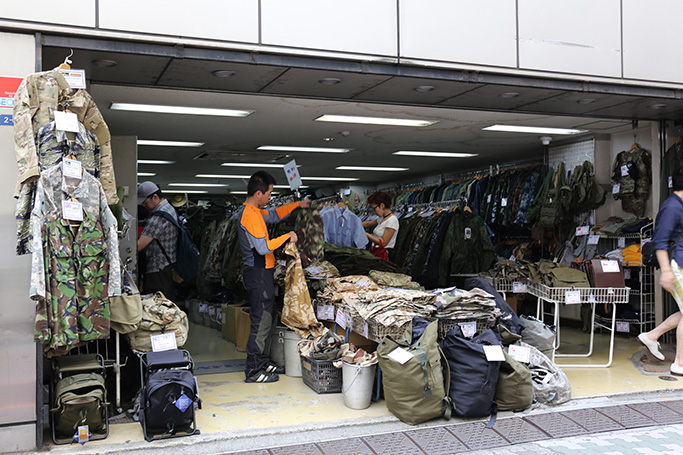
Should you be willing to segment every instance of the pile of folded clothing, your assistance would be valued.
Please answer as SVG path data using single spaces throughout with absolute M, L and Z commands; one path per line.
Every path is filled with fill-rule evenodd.
M 474 288 L 468 291 L 454 287 L 434 290 L 431 292 L 436 295 L 436 303 L 437 309 L 435 315 L 437 318 L 448 319 L 461 319 L 496 318 L 501 314 L 496 305 L 495 297 L 479 288 Z

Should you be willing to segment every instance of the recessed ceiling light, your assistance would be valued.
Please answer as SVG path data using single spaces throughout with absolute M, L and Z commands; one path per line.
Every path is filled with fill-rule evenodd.
M 251 110 L 236 110 L 228 109 L 206 108 L 193 107 L 158 105 L 137 104 L 129 103 L 115 103 L 111 104 L 110 109 L 115 110 L 143 112 L 165 113 L 174 114 L 197 115 L 215 116 L 236 117 L 246 117 L 255 111 Z
M 334 177 L 301 177 L 301 180 L 322 181 L 355 181 L 359 180 L 358 178 L 354 178 Z
M 195 177 L 202 178 L 216 178 L 237 179 L 248 179 L 252 176 L 248 175 L 234 175 L 212 174 L 196 174 Z
M 347 153 L 352 149 L 340 148 L 314 147 L 283 146 L 276 146 L 266 145 L 257 147 L 257 150 L 276 151 L 299 152 L 308 152 L 331 153 Z
M 103 59 L 99 59 L 97 60 L 93 60 L 92 63 L 96 66 L 103 68 L 112 67 L 118 65 L 118 62 L 113 60 Z
M 410 168 L 390 167 L 381 167 L 359 166 L 339 166 L 335 168 L 338 170 L 359 171 L 385 171 L 389 172 L 406 171 Z
M 662 109 L 668 106 L 666 105 L 668 104 L 654 104 L 648 107 L 652 109 L 658 109 L 656 110 Z
M 211 73 L 213 76 L 221 78 L 225 78 L 230 77 L 236 75 L 236 71 L 226 70 L 216 70 Z
M 346 123 L 365 124 L 381 125 L 402 126 L 425 127 L 439 122 L 437 121 L 422 120 L 410 119 L 382 118 L 374 117 L 349 116 L 343 115 L 333 115 L 327 114 L 314 119 L 317 121 Z
M 586 130 L 570 129 L 539 127 L 520 126 L 510 125 L 494 125 L 481 129 L 487 131 L 514 132 L 523 133 L 546 134 L 571 135 L 586 132 Z
M 509 99 L 517 97 L 520 95 L 518 92 L 506 92 L 499 95 L 500 98 Z
M 188 147 L 201 147 L 205 142 L 194 142 L 174 141 L 152 140 L 143 140 L 137 139 L 137 145 L 142 146 L 165 146 Z
M 247 191 L 241 190 L 237 191 L 230 191 L 230 194 L 239 194 L 244 195 L 248 194 Z M 270 194 L 275 195 L 279 194 L 281 193 L 277 192 L 274 191 Z M 288 186 L 287 188 L 289 188 Z
M 334 138 L 330 137 L 325 137 L 321 139 L 325 142 L 329 142 L 334 141 Z
M 318 82 L 323 85 L 335 85 L 341 82 L 341 79 L 335 78 L 322 78 L 324 79 L 320 79 Z
M 429 92 L 435 90 L 435 87 L 433 86 L 428 85 L 424 85 L 422 86 L 418 86 L 414 88 L 415 91 L 423 93 L 424 92 Z
M 398 151 L 393 153 L 394 155 L 413 156 L 431 157 L 450 158 L 461 158 L 474 157 L 478 154 L 463 153 L 449 152 L 427 151 Z
M 163 193 L 180 194 L 186 194 L 184 193 L 191 194 L 205 194 L 209 192 L 205 190 L 182 190 L 166 189 L 162 189 Z
M 289 185 L 274 185 L 274 188 L 287 189 L 291 188 L 290 187 Z M 309 186 L 303 185 L 302 185 L 298 187 L 301 188 L 309 188 Z
M 282 168 L 286 165 L 282 164 L 259 163 L 236 163 L 226 162 L 221 164 L 221 166 L 230 167 L 254 167 L 275 168 Z
M 174 164 L 176 162 L 175 161 L 155 160 L 150 160 L 140 159 L 136 161 L 139 164 L 160 165 L 170 164 Z
M 137 176 L 142 177 L 151 177 L 156 176 L 156 173 L 146 172 L 139 172 L 138 171 Z
M 230 186 L 228 184 L 208 183 L 169 183 L 168 186 L 178 187 L 182 186 L 183 187 L 224 187 Z
M 591 104 L 597 101 L 596 99 L 592 98 L 584 98 L 586 99 L 581 99 L 577 101 L 578 104 L 587 105 L 587 104 Z

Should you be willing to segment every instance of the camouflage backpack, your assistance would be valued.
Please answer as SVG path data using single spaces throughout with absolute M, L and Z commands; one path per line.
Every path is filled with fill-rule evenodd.
M 189 328 L 188 318 L 185 312 L 179 309 L 177 305 L 165 297 L 160 291 L 151 296 L 142 300 L 142 305 L 143 313 L 139 328 L 134 332 L 128 333 L 127 336 L 132 348 L 139 351 L 152 351 L 151 336 L 165 333 L 174 332 L 178 348 L 183 346 L 187 339 Z

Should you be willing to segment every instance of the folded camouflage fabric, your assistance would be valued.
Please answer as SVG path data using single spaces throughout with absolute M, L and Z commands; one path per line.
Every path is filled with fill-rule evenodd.
M 418 283 L 413 281 L 411 276 L 400 273 L 386 272 L 375 270 L 371 270 L 368 274 L 371 279 L 380 286 L 384 287 L 388 287 L 410 289 L 422 289 L 422 286 Z
M 351 343 L 346 343 L 341 346 L 341 351 L 340 360 L 334 362 L 334 366 L 337 368 L 342 368 L 342 363 L 353 364 L 363 366 L 371 365 L 377 363 L 378 359 L 376 353 L 369 353 L 361 348 L 356 348 L 356 346 Z

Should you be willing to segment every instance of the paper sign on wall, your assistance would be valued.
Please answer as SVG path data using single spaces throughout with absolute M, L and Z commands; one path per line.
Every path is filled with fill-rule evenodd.
M 14 97 L 18 88 L 21 83 L 23 79 L 15 77 L 0 77 L 0 108 L 6 108 L 11 110 L 14 106 Z
M 298 188 L 302 185 L 301 179 L 295 159 L 284 165 L 284 170 L 290 189 L 294 190 Z
M 157 335 L 152 335 L 150 336 L 152 347 L 153 352 L 157 352 L 177 349 L 176 337 L 174 332 L 170 332 Z

